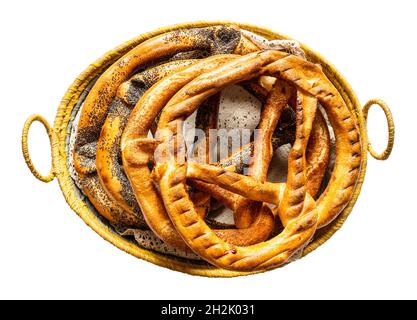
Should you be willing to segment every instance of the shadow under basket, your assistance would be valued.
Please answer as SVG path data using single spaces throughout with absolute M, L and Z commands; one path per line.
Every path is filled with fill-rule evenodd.
M 199 27 L 204 27 L 212 25 L 235 25 L 269 39 L 291 39 L 286 36 L 263 28 L 251 25 L 224 21 L 199 22 L 180 24 L 159 29 L 152 32 L 146 33 L 126 42 L 110 51 L 93 63 L 79 75 L 68 89 L 59 106 L 53 127 L 40 115 L 33 115 L 28 118 L 24 126 L 22 134 L 22 149 L 25 160 L 29 168 L 35 177 L 44 182 L 51 182 L 56 176 L 66 201 L 85 223 L 103 238 L 122 250 L 136 257 L 164 267 L 194 275 L 210 277 L 231 277 L 252 274 L 251 272 L 235 272 L 214 267 L 203 261 L 195 261 L 162 254 L 141 247 L 132 240 L 122 236 L 106 221 L 96 211 L 74 183 L 69 174 L 68 159 L 68 153 L 69 135 L 75 115 L 95 79 L 114 62 L 134 47 L 147 40 L 160 34 L 182 28 Z M 359 178 L 354 193 L 347 206 L 334 221 L 325 227 L 317 231 L 313 239 L 304 249 L 302 256 L 307 255 L 328 240 L 343 224 L 352 210 L 361 190 L 365 175 L 367 162 L 367 151 L 376 159 L 383 160 L 388 158 L 392 150 L 394 139 L 394 125 L 390 110 L 382 100 L 372 99 L 362 108 L 353 90 L 344 78 L 330 63 L 317 53 L 307 47 L 302 45 L 309 61 L 320 64 L 328 78 L 338 90 L 354 116 L 359 129 L 362 148 L 362 160 Z M 52 167 L 49 175 L 42 175 L 35 168 L 30 158 L 28 150 L 28 134 L 30 126 L 35 121 L 40 121 L 44 126 L 51 142 L 52 162 Z M 369 108 L 374 104 L 379 105 L 385 113 L 388 124 L 388 145 L 384 152 L 378 153 L 374 150 L 368 140 L 366 125 L 366 121 Z

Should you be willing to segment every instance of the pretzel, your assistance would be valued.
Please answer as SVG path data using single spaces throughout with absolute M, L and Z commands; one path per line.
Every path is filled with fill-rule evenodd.
M 239 31 L 232 27 L 226 26 L 212 26 L 214 27 L 183 29 L 166 33 L 148 40 L 135 47 L 107 69 L 97 80 L 95 84 L 90 90 L 83 107 L 77 129 L 74 148 L 74 168 L 78 174 L 81 187 L 100 214 L 107 218 L 111 223 L 120 225 L 138 227 L 144 226 L 141 215 L 135 210 L 125 210 L 108 196 L 95 173 L 96 169 L 95 152 L 98 139 L 109 109 L 116 95 L 118 87 L 125 81 L 140 67 L 144 67 L 161 59 L 173 56 L 183 52 L 199 50 L 206 51 L 210 54 L 233 53 L 243 54 L 257 49 L 257 47 L 241 35 Z
M 124 168 L 146 220 L 148 225 L 156 235 L 166 243 L 182 250 L 190 250 L 175 230 L 170 220 L 166 214 L 164 206 L 154 185 L 152 179 L 148 164 L 152 157 L 154 140 L 147 138 L 148 132 L 154 120 L 164 105 L 170 99 L 170 93 L 174 93 L 197 75 L 218 66 L 227 61 L 234 58 L 234 55 L 221 55 L 208 58 L 178 73 L 175 73 L 163 79 L 144 94 L 139 102 L 140 105 L 136 105 L 131 114 L 121 139 L 121 149 Z
M 149 227 L 165 242 L 182 249 L 188 248 L 173 226 L 167 214 L 163 203 L 158 191 L 154 186 L 148 164 L 152 158 L 154 150 L 155 140 L 147 138 L 147 133 L 155 117 L 163 107 L 176 92 L 195 77 L 228 61 L 236 58 L 235 55 L 225 55 L 205 59 L 199 63 L 163 79 L 149 90 L 145 94 L 132 112 L 122 137 L 121 145 L 124 168 L 128 177 Z M 273 227 L 273 219 L 268 208 L 263 208 L 258 219 L 250 228 L 244 229 L 216 230 L 215 232 L 228 242 L 240 245 L 247 245 L 264 240 L 265 236 L 269 235 Z
M 329 161 L 330 149 L 330 137 L 326 122 L 320 110 L 318 110 L 315 118 L 308 145 L 306 154 L 307 174 L 306 188 L 308 193 L 315 198 L 319 191 Z M 223 171 L 218 168 L 207 167 L 203 169 L 207 171 L 207 176 L 193 175 L 187 172 L 187 177 L 191 177 L 187 183 L 189 184 L 198 185 L 210 194 L 228 191 L 218 185 L 219 181 L 215 179 L 210 180 L 209 175 L 214 177 Z M 223 168 L 233 167 L 237 173 L 242 173 L 242 164 L 253 152 L 254 143 L 253 142 L 244 146 L 228 158 L 221 161 L 220 164 Z M 275 184 L 267 184 L 262 192 L 261 201 L 268 202 L 274 204 L 279 204 L 278 200 L 270 200 L 280 198 L 274 194 L 279 194 L 283 184 L 277 184 L 277 189 L 273 188 Z M 288 136 L 283 136 L 272 139 L 273 150 L 284 143 L 292 143 Z M 237 193 L 249 199 L 256 200 L 247 193 L 248 189 L 242 190 L 233 189 Z M 228 202 L 234 201 L 236 193 L 230 192 L 227 195 Z M 193 168 L 191 172 L 201 172 L 202 168 L 192 163 Z M 213 183 L 201 181 L 203 180 L 191 180 L 196 177 L 202 178 Z M 229 188 L 228 183 L 224 187 Z M 248 180 L 254 180 L 249 177 Z M 221 201 L 227 201 L 222 199 Z
M 320 214 L 320 224 L 323 225 L 331 221 L 347 203 L 351 196 L 357 179 L 360 165 L 360 150 L 359 133 L 350 113 L 339 93 L 316 65 L 287 54 L 275 51 L 265 51 L 246 55 L 198 77 L 180 90 L 164 109 L 159 120 L 158 129 L 161 133 L 159 146 L 166 157 L 156 157 L 155 178 L 159 185 L 161 195 L 170 218 L 186 243 L 204 259 L 219 267 L 236 270 L 255 270 L 272 268 L 283 264 L 293 255 L 304 247 L 313 236 L 318 223 L 318 214 Z M 316 205 L 314 199 L 304 190 L 303 206 L 297 210 L 298 214 L 283 215 L 284 232 L 272 239 L 256 245 L 245 247 L 231 245 L 220 239 L 204 222 L 196 213 L 188 195 L 185 184 L 188 163 L 177 163 L 177 154 L 172 154 L 169 148 L 172 137 L 171 132 L 181 140 L 181 134 L 177 126 L 188 115 L 196 109 L 201 102 L 227 85 L 257 77 L 263 74 L 278 77 L 291 82 L 304 93 L 316 98 L 322 103 L 328 114 L 336 135 L 336 156 L 334 169 L 329 184 Z M 296 180 L 288 182 L 291 190 L 297 185 L 300 179 L 305 182 L 306 169 L 304 165 L 301 172 L 290 174 L 288 178 Z M 298 145 L 306 147 L 307 143 L 294 143 L 296 150 L 295 154 L 304 154 L 306 150 L 298 150 Z M 228 178 L 229 172 L 221 168 L 222 172 L 218 179 Z M 257 186 L 247 192 L 251 195 L 256 187 L 266 184 L 257 182 Z M 305 141 L 306 137 L 302 134 L 298 134 L 297 139 Z M 305 120 L 301 132 L 308 132 Z M 296 163 L 288 166 L 290 168 L 299 168 L 300 164 Z M 305 162 L 302 157 L 296 157 L 293 161 Z M 304 102 L 302 112 L 309 112 Z M 234 188 L 238 181 L 229 188 Z M 284 184 L 284 200 L 286 188 Z
M 336 150 L 335 162 L 331 177 L 327 187 L 317 201 L 317 205 L 319 213 L 319 227 L 323 227 L 332 221 L 343 209 L 352 195 L 359 171 L 361 162 L 359 133 L 352 116 L 337 91 L 325 77 L 320 68 L 296 61 L 294 57 L 289 56 L 280 60 L 268 67 L 268 72 L 275 72 L 280 71 L 280 76 L 290 81 L 293 79 L 295 84 L 301 89 L 307 91 L 318 98 L 325 108 L 335 133 L 336 139 Z M 230 172 L 226 175 L 221 173 L 227 172 L 223 169 L 213 166 L 189 163 L 187 172 L 188 178 L 198 179 L 217 184 L 227 189 L 257 201 L 263 201 L 275 204 L 279 204 L 285 184 L 280 183 L 276 184 L 267 182 L 261 184 L 257 182 L 253 178 Z

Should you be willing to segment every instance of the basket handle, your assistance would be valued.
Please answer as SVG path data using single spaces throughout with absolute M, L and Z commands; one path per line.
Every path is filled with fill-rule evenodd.
M 52 166 L 49 174 L 45 176 L 40 173 L 35 167 L 32 161 L 29 153 L 28 144 L 28 135 L 30 127 L 33 122 L 37 121 L 41 123 L 45 128 L 49 138 L 52 148 L 53 136 L 53 132 L 51 127 L 45 118 L 38 114 L 34 114 L 29 116 L 25 122 L 22 132 L 22 137 L 21 139 L 23 156 L 27 165 L 29 169 L 36 178 L 43 182 L 47 183 L 53 180 L 55 176 L 53 165 Z
M 386 149 L 381 153 L 376 152 L 369 141 L 367 147 L 369 152 L 375 159 L 380 160 L 387 160 L 390 155 L 393 149 L 395 133 L 395 129 L 393 117 L 391 112 L 387 104 L 383 100 L 379 99 L 371 99 L 364 105 L 363 109 L 363 113 L 365 120 L 366 124 L 368 117 L 368 111 L 372 105 L 378 105 L 384 112 L 386 117 L 388 128 L 388 141 Z

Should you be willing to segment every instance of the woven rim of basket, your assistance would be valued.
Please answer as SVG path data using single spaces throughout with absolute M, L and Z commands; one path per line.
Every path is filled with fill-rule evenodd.
M 71 113 L 80 96 L 92 80 L 120 57 L 142 42 L 163 33 L 183 28 L 200 27 L 215 25 L 236 25 L 242 28 L 258 34 L 268 39 L 291 39 L 284 35 L 265 28 L 243 23 L 239 23 L 227 21 L 198 21 L 198 22 L 178 24 L 142 34 L 122 44 L 108 52 L 83 71 L 74 81 L 68 89 L 61 101 L 53 124 L 52 152 L 54 172 L 59 182 L 60 187 L 69 206 L 80 216 L 82 220 L 104 239 L 111 243 L 120 249 L 134 256 L 163 267 L 193 275 L 212 277 L 232 277 L 252 274 L 255 272 L 239 272 L 231 271 L 204 264 L 198 264 L 144 249 L 119 235 L 106 226 L 88 207 L 84 201 L 77 196 L 68 171 L 66 147 L 67 128 L 71 118 Z M 360 131 L 362 150 L 362 162 L 359 177 L 352 197 L 348 204 L 339 216 L 329 225 L 317 231 L 313 241 L 305 247 L 302 256 L 307 255 L 329 239 L 343 224 L 350 213 L 359 195 L 365 175 L 367 160 L 367 136 L 365 122 L 360 104 L 352 88 L 335 67 L 320 55 L 302 44 L 309 61 L 319 63 L 322 67 L 324 72 L 340 93 L 348 107 L 354 114 Z

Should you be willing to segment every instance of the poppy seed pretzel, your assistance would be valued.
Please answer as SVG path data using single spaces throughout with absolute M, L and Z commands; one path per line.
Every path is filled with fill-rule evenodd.
M 146 70 L 134 76 L 120 86 L 103 125 L 97 145 L 96 160 L 97 173 L 101 183 L 108 196 L 127 212 L 132 215 L 137 216 L 142 215 L 130 185 L 120 162 L 120 143 L 121 137 L 131 111 L 140 98 L 147 89 L 164 77 L 168 75 L 183 69 L 197 62 L 199 60 L 176 60 Z
M 128 79 L 139 69 L 164 59 L 168 59 L 180 53 L 198 50 L 207 52 L 211 55 L 222 53 L 232 53 L 243 54 L 258 49 L 255 45 L 242 36 L 238 28 L 227 26 L 213 26 L 201 28 L 180 29 L 151 38 L 135 47 L 114 63 L 99 77 L 87 96 L 82 109 L 75 138 L 74 149 L 74 166 L 79 178 L 79 183 L 84 192 L 97 210 L 113 224 L 124 226 L 144 227 L 142 216 L 135 211 L 126 211 L 108 195 L 104 189 L 96 172 L 96 163 L 95 152 L 100 133 L 110 107 L 114 101 L 119 86 Z
M 162 111 L 157 130 L 161 131 L 159 147 L 166 151 L 166 157 L 156 159 L 155 175 L 167 211 L 176 228 L 188 245 L 204 259 L 219 267 L 235 270 L 262 270 L 282 265 L 296 252 L 302 249 L 313 236 L 317 225 L 319 211 L 322 225 L 332 220 L 347 203 L 351 196 L 357 179 L 360 165 L 360 146 L 358 130 L 347 107 L 340 95 L 318 66 L 290 55 L 275 51 L 266 51 L 244 56 L 200 76 L 180 90 Z M 320 199 L 321 203 L 316 205 L 312 197 L 306 192 L 299 215 L 289 216 L 287 221 L 283 221 L 285 229 L 281 234 L 268 241 L 248 247 L 233 246 L 218 238 L 196 213 L 187 193 L 185 183 L 187 172 L 187 163 L 178 163 L 176 155 L 169 152 L 172 136 L 169 132 L 174 132 L 173 138 L 182 134 L 178 131 L 178 124 L 182 122 L 183 118 L 195 110 L 201 102 L 228 85 L 256 77 L 263 74 L 278 77 L 293 83 L 301 90 L 316 98 L 322 103 L 328 114 L 336 136 L 336 155 L 335 164 L 330 182 Z M 228 176 L 228 172 L 224 169 L 220 176 Z M 305 182 L 306 167 L 301 172 Z M 293 161 L 302 161 L 302 156 Z M 289 175 L 290 180 L 298 175 Z
M 120 162 L 120 139 L 131 111 L 145 91 L 162 78 L 198 62 L 197 58 L 189 60 L 175 60 L 145 70 L 135 75 L 120 86 L 103 125 L 97 147 L 96 156 L 96 161 L 97 171 L 101 184 L 111 200 L 115 202 L 119 205 L 127 212 L 133 215 L 138 216 L 142 215 L 139 206 Z M 204 117 L 200 115 L 201 119 L 195 121 L 200 124 L 198 127 L 204 130 L 208 137 L 208 129 L 217 126 L 218 97 L 213 99 L 209 99 L 203 104 L 205 111 Z M 205 193 L 193 195 L 195 199 L 194 203 L 199 206 L 200 211 L 203 217 L 208 213 L 210 196 Z M 204 196 L 207 201 L 203 201 Z

